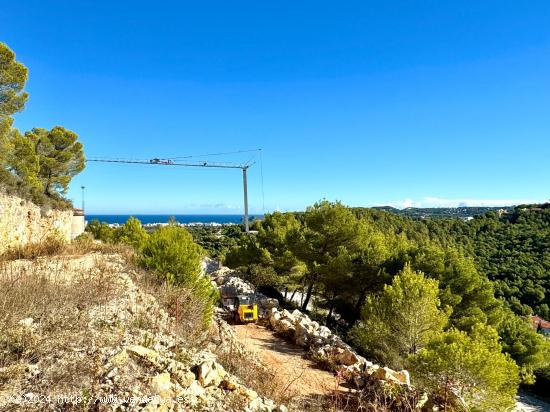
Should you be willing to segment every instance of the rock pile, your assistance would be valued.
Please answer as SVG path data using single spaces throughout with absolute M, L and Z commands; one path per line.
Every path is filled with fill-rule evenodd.
M 397 371 L 374 364 L 358 354 L 338 336 L 334 334 L 326 327 L 312 320 L 308 316 L 297 310 L 290 312 L 286 310 L 280 311 L 274 308 L 268 312 L 267 323 L 271 328 L 282 336 L 309 351 L 311 357 L 325 367 L 338 373 L 345 379 L 360 388 L 373 381 L 391 384 L 410 386 L 409 373 L 405 370 Z
M 98 399 L 108 401 L 109 410 L 129 410 L 164 411 L 180 410 L 183 405 L 186 411 L 190 409 L 208 411 L 231 410 L 258 411 L 266 412 L 287 410 L 284 406 L 276 406 L 273 401 L 261 397 L 254 391 L 240 384 L 236 377 L 226 372 L 221 364 L 216 361 L 216 356 L 207 350 L 192 354 L 180 352 L 179 357 L 187 358 L 184 362 L 176 360 L 174 356 L 163 354 L 140 345 L 133 345 L 124 348 L 108 360 Z M 105 405 L 101 405 L 102 410 L 106 410 Z
M 266 316 L 268 311 L 279 306 L 277 299 L 270 298 L 260 293 L 255 292 L 254 286 L 242 279 L 243 274 L 224 266 L 221 266 L 220 263 L 210 258 L 204 258 L 202 262 L 202 268 L 203 272 L 210 277 L 215 285 L 221 288 L 222 286 L 235 288 L 238 294 L 243 294 L 243 295 L 255 293 L 260 316 Z

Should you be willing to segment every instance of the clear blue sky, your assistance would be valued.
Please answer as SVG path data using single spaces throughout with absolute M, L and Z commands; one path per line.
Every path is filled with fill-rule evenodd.
M 156 1 L 0 1 L 0 40 L 7 43 L 31 72 L 27 89 L 30 95 L 25 111 L 15 117 L 19 129 L 62 125 L 80 134 L 87 156 L 135 158 L 169 157 L 263 147 L 265 209 L 298 210 L 324 197 L 354 205 L 424 205 L 488 204 L 548 200 L 550 184 L 550 1 L 453 1 Z M 92 213 L 240 213 L 242 205 L 241 172 L 163 167 L 90 164 L 73 182 L 69 196 L 80 205 L 80 185 L 86 185 L 87 210 Z M 252 212 L 263 211 L 259 163 L 250 170 L 250 199 Z M 247 160 L 244 156 L 234 155 L 215 159 L 231 161 Z

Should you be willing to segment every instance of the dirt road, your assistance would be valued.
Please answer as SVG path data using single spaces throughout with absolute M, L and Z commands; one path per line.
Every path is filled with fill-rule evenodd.
M 333 374 L 318 368 L 314 362 L 304 358 L 305 353 L 302 348 L 285 341 L 266 328 L 255 324 L 234 325 L 238 337 L 249 349 L 257 352 L 259 357 L 268 367 L 272 368 L 278 381 L 277 384 L 283 385 L 293 396 L 306 397 L 313 397 L 321 395 L 326 395 L 335 390 L 346 391 L 346 389 L 339 386 L 336 378 Z

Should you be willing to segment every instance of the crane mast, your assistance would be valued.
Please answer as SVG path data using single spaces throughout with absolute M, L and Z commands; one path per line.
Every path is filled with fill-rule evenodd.
M 243 216 L 245 232 L 249 232 L 248 194 L 247 179 L 247 171 L 254 163 L 237 164 L 233 163 L 205 162 L 178 162 L 171 159 L 154 158 L 149 160 L 138 160 L 116 159 L 94 158 L 85 160 L 89 162 L 116 163 L 131 164 L 140 164 L 164 166 L 196 167 L 209 168 L 236 169 L 242 169 L 243 179 L 244 216 Z

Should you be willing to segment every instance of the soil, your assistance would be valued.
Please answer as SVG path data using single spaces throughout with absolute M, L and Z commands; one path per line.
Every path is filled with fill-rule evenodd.
M 306 352 L 300 347 L 284 340 L 276 335 L 273 331 L 257 324 L 247 324 L 245 325 L 234 325 L 239 340 L 251 350 L 257 352 L 259 357 L 268 367 L 272 369 L 277 380 L 277 384 L 282 385 L 292 396 L 307 397 L 316 397 L 329 395 L 335 391 L 349 391 L 342 387 L 334 374 L 320 369 L 313 361 L 305 358 Z

